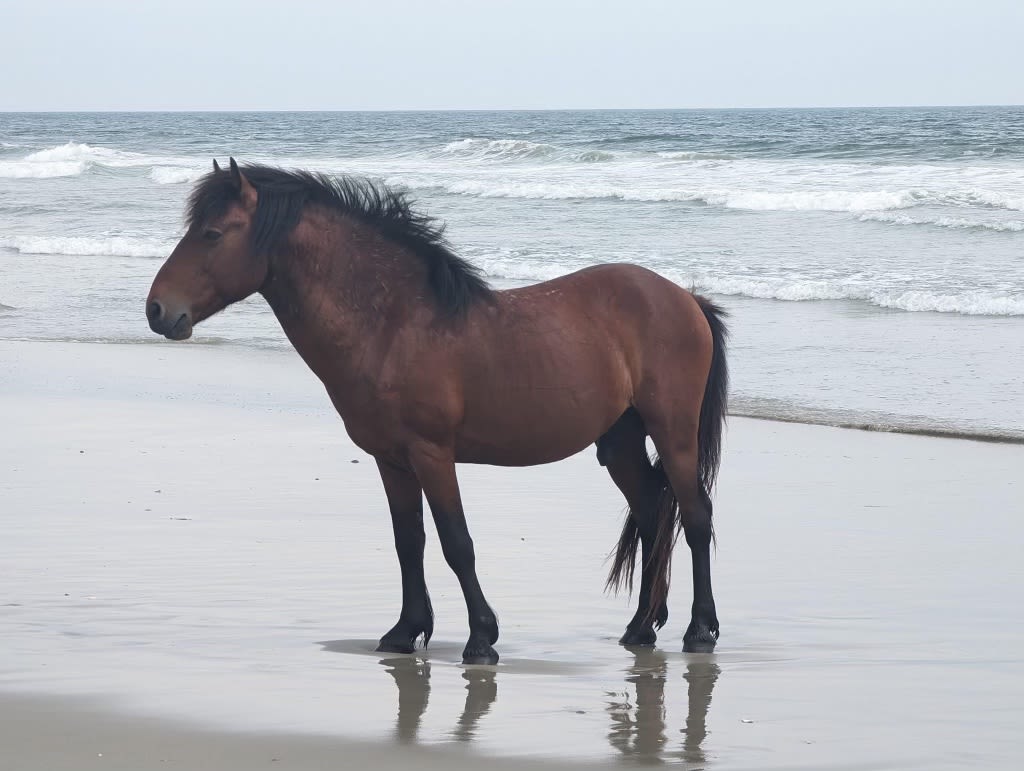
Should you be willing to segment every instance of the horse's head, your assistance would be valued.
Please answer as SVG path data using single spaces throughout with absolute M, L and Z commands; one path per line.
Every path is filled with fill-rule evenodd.
M 215 160 L 213 172 L 200 181 L 192 195 L 187 231 L 157 274 L 147 299 L 146 312 L 152 331 L 174 340 L 182 340 L 191 336 L 193 326 L 228 306 L 256 292 L 266 281 L 268 269 L 267 257 L 254 251 L 253 227 L 257 208 L 258 192 L 231 158 L 229 171 L 222 171 Z

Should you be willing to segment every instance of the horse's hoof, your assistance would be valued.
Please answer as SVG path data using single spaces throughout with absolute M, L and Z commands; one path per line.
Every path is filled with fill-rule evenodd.
M 377 652 L 382 652 L 406 654 L 412 654 L 415 650 L 415 641 L 395 638 L 382 638 L 379 643 L 376 649 Z
M 710 653 L 714 651 L 719 634 L 718 629 L 703 624 L 697 625 L 691 623 L 683 639 L 683 651 L 689 653 Z
M 499 657 L 498 653 L 489 645 L 468 645 L 464 651 L 463 656 L 463 664 L 486 665 L 494 665 L 498 663 Z
M 655 630 L 651 627 L 646 627 L 636 630 L 628 628 L 624 634 L 619 640 L 619 644 L 625 646 L 652 646 L 655 644 L 657 637 Z
M 688 653 L 713 653 L 716 646 L 716 640 L 692 640 L 684 639 L 683 644 L 683 652 Z

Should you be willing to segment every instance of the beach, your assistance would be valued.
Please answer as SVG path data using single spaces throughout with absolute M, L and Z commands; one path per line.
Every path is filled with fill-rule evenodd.
M 714 655 L 680 653 L 691 598 L 686 544 L 678 546 L 668 622 L 655 649 L 625 650 L 615 643 L 632 613 L 628 599 L 602 593 L 607 556 L 621 527 L 623 502 L 591 450 L 557 464 L 525 469 L 459 467 L 481 582 L 502 623 L 498 667 L 462 667 L 460 654 L 467 632 L 462 596 L 428 527 L 426 574 L 438 622 L 429 650 L 408 656 L 373 653 L 375 641 L 397 617 L 401 591 L 387 508 L 373 461 L 350 444 L 320 385 L 293 351 L 207 342 L 175 344 L 156 339 L 128 344 L 0 340 L 0 526 L 0 767 L 17 771 L 74 769 L 446 767 L 544 768 L 546 764 L 670 763 L 689 768 L 1013 769 L 1024 763 L 1020 737 L 1024 675 L 1019 546 L 1024 539 L 1023 446 L 731 418 L 714 510 L 718 542 L 712 568 L 723 636 Z

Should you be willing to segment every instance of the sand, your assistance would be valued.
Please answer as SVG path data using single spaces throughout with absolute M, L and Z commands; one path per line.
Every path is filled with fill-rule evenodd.
M 614 643 L 631 613 L 627 599 L 601 594 L 605 560 L 620 527 L 622 502 L 590 451 L 561 463 L 530 469 L 461 468 L 460 473 L 483 586 L 502 621 L 498 668 L 464 668 L 458 659 L 466 634 L 464 606 L 432 532 L 428 536 L 427 573 L 438 621 L 430 651 L 407 657 L 373 654 L 374 640 L 395 620 L 400 594 L 386 506 L 372 461 L 351 445 L 317 382 L 293 353 L 196 344 L 106 345 L 0 342 L 0 549 L 0 769 L 50 769 L 447 767 L 541 767 L 540 763 L 668 762 L 695 768 L 1018 768 L 1024 765 L 1024 666 L 1020 545 L 1024 540 L 1023 447 L 732 419 L 715 507 L 719 544 L 713 567 L 723 637 L 715 655 L 683 655 L 679 645 L 689 606 L 688 553 L 680 547 L 667 625 L 655 650 L 626 651 Z

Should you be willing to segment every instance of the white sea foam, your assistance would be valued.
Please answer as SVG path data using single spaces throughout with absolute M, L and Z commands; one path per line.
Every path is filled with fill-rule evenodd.
M 438 153 L 442 157 L 453 157 L 462 160 L 484 161 L 497 163 L 530 161 L 540 163 L 555 161 L 589 163 L 600 163 L 614 160 L 618 157 L 616 153 L 596 149 L 582 150 L 519 139 L 495 139 L 469 138 L 448 143 L 442 147 Z
M 855 212 L 885 209 L 895 209 L 913 206 L 920 199 L 920 194 L 911 190 L 887 191 L 814 190 L 810 191 L 777 192 L 769 191 L 729 191 L 702 196 L 707 203 L 720 205 L 728 208 L 761 211 L 816 211 Z
M 857 217 L 861 221 L 868 221 L 900 225 L 928 225 L 951 229 L 980 229 L 1001 232 L 1024 232 L 1024 221 L 1016 220 L 990 221 L 983 221 L 961 218 L 944 216 L 932 217 L 914 217 L 900 213 L 878 212 L 868 212 Z
M 662 151 L 655 154 L 659 157 L 667 160 L 682 161 L 723 160 L 735 160 L 736 156 L 724 153 L 693 151 Z
M 16 161 L 0 161 L 0 178 L 23 179 L 35 179 L 76 176 L 84 172 L 87 167 L 87 163 L 80 161 L 34 162 L 22 160 Z
M 1024 316 L 1024 294 L 1012 295 L 1003 295 L 980 292 L 968 292 L 961 294 L 941 294 L 919 291 L 905 291 L 901 292 L 873 292 L 869 301 L 881 307 L 910 311 L 925 311 L 971 315 Z
M 682 283 L 686 285 L 692 284 L 709 293 L 788 301 L 847 300 L 861 301 L 880 307 L 916 312 L 956 313 L 970 315 L 1024 316 L 1024 293 L 1013 294 L 975 291 L 952 294 L 931 291 L 876 288 L 842 280 L 797 280 L 714 277 L 704 275 Z
M 128 153 L 107 148 L 91 146 L 83 143 L 69 142 L 62 145 L 32 153 L 25 157 L 25 161 L 38 163 L 61 162 L 103 162 L 110 165 L 137 165 L 145 162 L 145 156 L 135 153 Z
M 661 273 L 682 286 L 715 294 L 794 302 L 833 300 L 845 300 L 865 302 L 875 306 L 914 312 L 934 312 L 972 315 L 1024 316 L 1024 293 L 973 291 L 954 293 L 909 289 L 886 286 L 886 278 L 881 276 L 873 279 L 820 279 L 806 276 L 790 278 L 743 276 L 733 276 L 708 269 L 689 271 L 662 268 Z M 473 259 L 491 277 L 523 282 L 545 281 L 601 261 L 585 255 L 550 259 L 536 256 L 523 256 L 510 252 L 473 255 Z
M 560 151 L 554 145 L 538 143 L 517 139 L 498 139 L 468 138 L 448 143 L 442 148 L 440 154 L 472 159 L 501 160 L 541 159 L 555 156 Z
M 656 183 L 644 184 L 643 180 L 596 182 L 585 179 L 550 181 L 480 178 L 446 179 L 435 177 L 400 175 L 389 178 L 389 182 L 403 186 L 440 188 L 448 193 L 485 198 L 512 198 L 562 200 L 583 199 L 612 199 L 647 202 L 693 202 L 726 208 L 759 211 L 809 211 L 862 212 L 912 207 L 928 199 L 929 193 L 912 190 L 849 191 L 845 190 L 773 191 L 731 189 L 695 189 L 661 186 Z
M 45 254 L 79 256 L 116 256 L 157 258 L 167 256 L 173 248 L 175 242 L 158 239 L 135 238 L 120 236 L 78 237 L 46 236 L 16 236 L 14 237 L 0 237 L 0 247 L 11 249 L 27 254 Z
M 197 180 L 206 173 L 206 169 L 200 169 L 188 167 L 179 167 L 157 166 L 151 170 L 149 177 L 159 184 L 176 184 L 193 182 Z
M 77 176 L 96 166 L 118 169 L 143 167 L 160 164 L 168 164 L 182 159 L 165 159 L 144 154 L 94 146 L 85 143 L 69 142 L 65 144 L 33 152 L 21 158 L 12 160 L 0 161 L 0 178 L 45 178 Z

